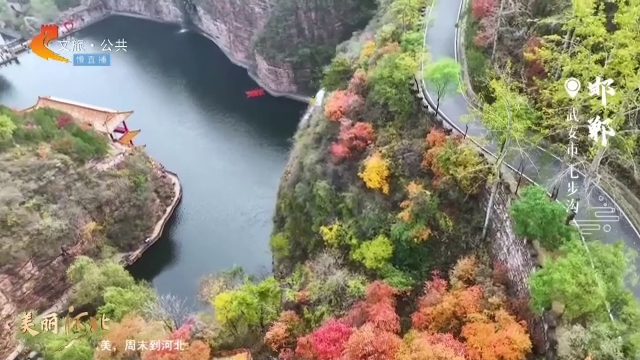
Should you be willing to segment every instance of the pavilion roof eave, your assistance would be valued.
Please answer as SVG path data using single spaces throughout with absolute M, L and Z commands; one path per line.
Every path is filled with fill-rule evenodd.
M 84 122 L 88 121 L 93 124 L 94 129 L 108 133 L 112 133 L 121 123 L 129 118 L 133 113 L 133 111 L 118 111 L 64 99 L 48 96 L 39 96 L 36 104 L 30 108 L 23 110 L 24 111 L 40 107 L 48 107 L 57 108 L 54 104 L 63 104 L 80 108 L 82 108 L 98 112 L 104 114 L 105 116 L 103 121 L 96 121 L 97 119 L 90 120 L 88 119 L 82 119 Z
M 119 112 L 111 114 L 107 117 L 107 120 L 105 120 L 104 125 L 108 132 L 111 133 L 122 123 L 128 119 L 133 113 L 133 111 L 128 111 L 126 112 Z

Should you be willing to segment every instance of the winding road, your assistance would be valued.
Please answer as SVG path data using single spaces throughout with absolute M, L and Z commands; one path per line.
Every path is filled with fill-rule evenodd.
M 596 185 L 591 189 L 589 200 L 581 202 L 576 221 L 585 237 L 601 240 L 605 243 L 612 243 L 623 240 L 630 249 L 640 250 L 640 234 L 616 202 L 602 189 Z M 525 149 L 522 155 L 515 153 L 506 160 L 512 170 L 521 172 L 529 180 L 549 189 L 559 185 L 559 201 L 568 205 L 570 180 L 573 180 L 576 188 L 580 187 L 584 180 L 584 175 L 575 170 L 571 176 L 566 163 L 536 145 L 522 145 Z M 458 29 L 457 24 L 463 13 L 464 0 L 434 0 L 434 4 L 426 9 L 427 24 L 425 28 L 424 45 L 432 62 L 444 58 L 458 58 Z M 463 134 L 468 124 L 467 133 L 474 142 L 493 155 L 497 146 L 489 141 L 489 132 L 484 127 L 479 119 L 469 117 L 472 107 L 461 92 L 441 100 L 438 113 L 449 125 Z M 431 86 L 422 79 L 422 86 L 428 102 L 433 106 L 436 98 L 429 94 Z M 634 286 L 632 290 L 636 297 L 640 299 L 640 286 Z M 428 61 L 423 56 L 422 69 Z M 567 173 L 559 180 L 557 175 Z M 638 260 L 636 266 L 640 265 Z

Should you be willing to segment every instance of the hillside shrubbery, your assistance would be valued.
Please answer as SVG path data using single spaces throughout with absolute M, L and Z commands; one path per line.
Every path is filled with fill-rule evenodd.
M 83 130 L 67 115 L 48 109 L 37 110 L 26 114 L 18 114 L 4 107 L 0 112 L 0 133 L 2 149 L 0 156 L 0 256 L 2 265 L 15 266 L 33 258 L 43 259 L 60 253 L 62 248 L 70 249 L 80 244 L 84 251 L 98 250 L 102 245 L 111 245 L 122 251 L 128 251 L 138 246 L 149 234 L 173 196 L 173 186 L 169 180 L 161 178 L 157 171 L 153 171 L 149 159 L 142 153 L 134 153 L 112 168 L 100 172 L 89 163 L 109 156 L 109 144 L 105 136 L 89 130 Z

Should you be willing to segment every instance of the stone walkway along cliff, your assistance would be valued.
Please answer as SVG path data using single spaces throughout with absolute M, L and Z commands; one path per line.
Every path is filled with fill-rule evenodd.
M 576 221 L 585 235 L 589 235 L 608 244 L 623 240 L 630 249 L 640 251 L 640 234 L 612 197 L 597 185 L 592 188 L 589 200 L 581 203 L 583 207 L 588 204 L 591 210 L 612 211 L 619 218 L 617 221 L 597 222 L 584 211 L 579 209 Z M 458 46 L 457 37 L 459 33 L 457 25 L 465 6 L 465 0 L 436 0 L 426 10 L 427 25 L 425 26 L 424 45 L 431 61 L 436 61 L 443 58 L 457 58 Z M 531 145 L 526 147 L 524 160 L 520 155 L 513 156 L 507 160 L 509 167 L 516 172 L 521 169 L 521 173 L 531 181 L 549 189 L 555 185 L 559 186 L 558 200 L 566 204 L 569 180 L 567 175 L 564 179 L 557 180 L 556 176 L 566 170 L 568 165 L 538 146 Z M 468 125 L 467 133 L 472 138 L 480 139 L 488 137 L 489 133 L 478 118 L 468 120 L 472 107 L 461 92 L 441 100 L 438 114 L 453 127 L 463 134 Z M 429 84 L 422 80 L 422 86 L 433 105 L 434 99 L 429 94 L 430 89 Z M 496 143 L 489 143 L 483 147 L 491 153 L 496 153 Z M 575 185 L 581 186 L 584 179 L 583 174 L 578 174 L 578 178 L 574 179 Z M 636 297 L 640 299 L 640 287 L 634 286 L 632 290 Z M 427 57 L 423 57 L 421 68 L 425 66 Z

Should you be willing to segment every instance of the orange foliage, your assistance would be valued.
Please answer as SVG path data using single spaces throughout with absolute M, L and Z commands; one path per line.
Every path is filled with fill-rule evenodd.
M 454 338 L 451 334 L 410 333 L 405 338 L 405 340 L 398 353 L 397 360 L 465 360 L 466 350 L 465 346 Z
M 329 95 L 325 102 L 324 113 L 327 118 L 333 121 L 339 121 L 344 118 L 350 116 L 360 110 L 364 103 L 363 99 L 359 95 L 343 90 L 336 90 Z
M 110 325 L 108 330 L 101 340 L 110 342 L 115 350 L 111 352 L 105 351 L 100 351 L 96 352 L 96 360 L 117 359 L 126 359 L 132 356 L 141 356 L 141 351 L 124 350 L 127 340 L 145 341 L 152 340 L 161 339 L 166 336 L 161 325 L 147 322 L 142 318 L 138 316 L 127 315 L 118 323 Z
M 423 186 L 415 182 L 410 182 L 406 187 L 408 198 L 400 203 L 399 207 L 403 210 L 396 217 L 403 222 L 409 224 L 414 222 L 417 214 L 420 214 L 424 205 L 430 201 L 430 193 L 424 190 Z M 412 226 L 411 235 L 414 241 L 420 243 L 426 241 L 430 238 L 432 231 L 425 223 L 419 224 L 415 222 Z
M 371 324 L 365 324 L 351 335 L 347 342 L 343 355 L 343 360 L 367 360 L 371 359 L 382 360 L 394 360 L 402 342 L 401 338 L 394 333 L 378 330 Z
M 288 326 L 281 322 L 275 322 L 266 333 L 264 337 L 264 343 L 268 346 L 274 351 L 278 351 L 286 346 L 286 343 L 289 337 L 289 332 L 287 327 Z
M 372 143 L 373 143 L 376 137 L 375 131 L 370 123 L 360 122 L 355 123 L 349 120 L 343 119 L 338 137 L 338 140 L 331 145 L 329 151 L 332 157 L 332 161 L 337 164 L 346 159 L 350 158 L 354 153 L 363 151 L 365 149 Z
M 378 52 L 381 56 L 382 55 L 399 52 L 401 51 L 401 47 L 400 46 L 397 42 L 393 42 L 386 45 L 379 49 Z
M 295 312 L 291 311 L 285 311 L 281 313 L 278 321 L 274 322 L 265 335 L 264 339 L 264 343 L 270 347 L 274 351 L 278 351 L 286 347 L 290 347 L 293 342 L 293 336 L 296 329 L 300 324 L 301 320 Z
M 457 333 L 463 324 L 468 315 L 480 312 L 482 310 L 481 301 L 483 298 L 483 289 L 479 286 L 473 286 L 466 288 L 460 288 L 449 291 L 442 291 L 441 286 L 433 289 L 427 284 L 424 295 L 419 300 L 418 309 L 412 316 L 413 327 L 418 330 L 426 330 L 434 332 L 448 332 Z M 440 278 L 438 274 L 434 274 L 434 281 L 440 284 L 445 281 Z
M 497 310 L 493 319 L 482 316 L 476 317 L 475 321 L 466 324 L 462 329 L 461 335 L 466 341 L 468 351 L 470 360 L 524 360 L 530 352 L 532 345 L 526 330 L 526 324 L 517 322 L 514 317 L 503 310 Z
M 447 140 L 447 135 L 442 131 L 436 128 L 432 128 L 428 134 L 427 133 L 426 141 L 429 148 L 437 147 L 445 144 Z
M 399 318 L 395 311 L 396 299 L 395 301 L 396 290 L 381 281 L 376 281 L 368 285 L 364 300 L 355 305 L 347 316 L 340 320 L 331 320 L 323 325 L 311 334 L 299 338 L 295 352 L 297 356 L 304 359 L 325 360 L 363 360 L 367 359 L 388 360 L 393 360 L 402 341 L 397 334 L 400 330 Z
M 378 49 L 368 60 L 369 64 L 374 64 L 381 58 L 385 55 L 394 53 L 398 53 L 402 50 L 400 46 L 397 42 L 393 42 L 393 43 L 386 44 L 386 45 Z
M 283 340 L 287 337 L 286 329 L 276 322 L 264 340 L 275 350 L 279 350 L 279 360 L 291 360 L 295 358 L 307 360 L 525 360 L 532 347 L 524 322 L 519 322 L 503 308 L 490 303 L 492 298 L 500 297 L 504 289 L 493 283 L 491 270 L 471 257 L 460 259 L 450 273 L 455 285 L 451 285 L 440 276 L 439 272 L 434 272 L 431 280 L 425 283 L 424 295 L 419 299 L 418 309 L 413 315 L 413 328 L 401 340 L 399 318 L 395 311 L 397 290 L 381 281 L 375 281 L 367 287 L 364 300 L 356 304 L 344 318 L 327 322 L 310 334 L 298 338 L 295 353 L 291 350 L 293 345 Z M 414 191 L 421 189 L 417 183 L 407 187 Z M 300 320 L 293 312 L 287 312 L 290 319 Z M 285 317 L 281 316 L 280 323 Z
M 199 340 L 195 340 L 189 344 L 189 345 L 185 350 L 178 353 L 179 357 L 174 359 L 187 360 L 209 360 L 211 356 L 211 350 L 209 345 Z M 167 360 L 169 358 L 164 358 Z
M 297 345 L 295 351 L 295 355 L 303 359 L 315 359 L 315 352 L 311 340 L 310 336 L 303 336 L 297 339 Z
M 345 319 L 345 321 L 355 326 L 359 326 L 365 323 L 371 323 L 376 329 L 389 332 L 396 333 L 400 331 L 400 323 L 399 318 L 395 311 L 396 302 L 395 297 L 397 291 L 384 282 L 379 281 L 375 281 L 367 286 L 365 299 L 354 306 Z
M 474 282 L 478 272 L 478 266 L 477 261 L 474 257 L 465 257 L 459 260 L 451 271 L 450 276 L 452 285 L 456 286 L 458 284 L 461 286 L 469 285 Z
M 354 122 L 342 122 L 338 139 L 340 143 L 345 144 L 350 149 L 354 151 L 362 151 L 375 140 L 375 131 L 370 123 L 360 122 L 352 123 Z

